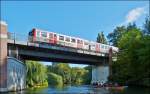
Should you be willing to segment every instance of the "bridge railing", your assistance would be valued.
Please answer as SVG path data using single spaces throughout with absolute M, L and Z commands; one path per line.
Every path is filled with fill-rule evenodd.
M 14 33 L 10 33 L 9 31 L 8 35 L 8 39 L 16 41 L 22 41 L 27 42 L 28 40 L 28 36 L 26 35 Z

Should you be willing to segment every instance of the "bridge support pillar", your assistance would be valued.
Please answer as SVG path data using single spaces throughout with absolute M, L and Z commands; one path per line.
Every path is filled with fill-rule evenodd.
M 0 22 L 0 92 L 3 91 L 7 91 L 7 24 L 5 22 L 1 21 Z
M 91 83 L 93 84 L 94 83 L 106 83 L 108 81 L 109 71 L 109 67 L 108 66 L 104 66 L 100 65 L 102 66 L 92 66 L 92 79 Z

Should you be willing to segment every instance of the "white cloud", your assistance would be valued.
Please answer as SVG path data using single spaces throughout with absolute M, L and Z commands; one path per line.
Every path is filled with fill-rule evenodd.
M 137 21 L 141 16 L 148 14 L 148 5 L 147 5 L 143 7 L 138 7 L 134 9 L 130 10 L 126 16 L 125 21 L 123 23 L 119 24 L 119 26 L 123 25 Z
M 137 8 L 136 8 L 130 11 L 129 12 L 126 16 L 126 23 L 128 23 L 136 21 L 141 15 L 145 13 L 145 7 L 139 7 Z

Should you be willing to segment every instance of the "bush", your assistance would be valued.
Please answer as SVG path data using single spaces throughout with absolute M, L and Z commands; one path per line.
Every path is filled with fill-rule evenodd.
M 48 84 L 51 85 L 62 85 L 63 83 L 63 81 L 62 76 L 58 75 L 54 73 L 50 73 L 52 72 L 48 73 Z

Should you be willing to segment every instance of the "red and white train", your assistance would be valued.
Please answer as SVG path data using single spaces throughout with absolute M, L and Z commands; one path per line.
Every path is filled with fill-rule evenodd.
M 91 41 L 86 40 L 81 38 L 73 37 L 61 34 L 53 33 L 55 32 L 50 32 L 34 28 L 30 33 L 29 31 L 29 40 L 32 42 L 40 42 L 49 43 L 51 44 L 64 46 L 71 47 L 79 49 L 90 50 L 95 52 L 108 53 L 109 53 L 109 49 L 112 48 L 113 51 L 118 52 L 118 48 L 116 47 L 104 44 Z

